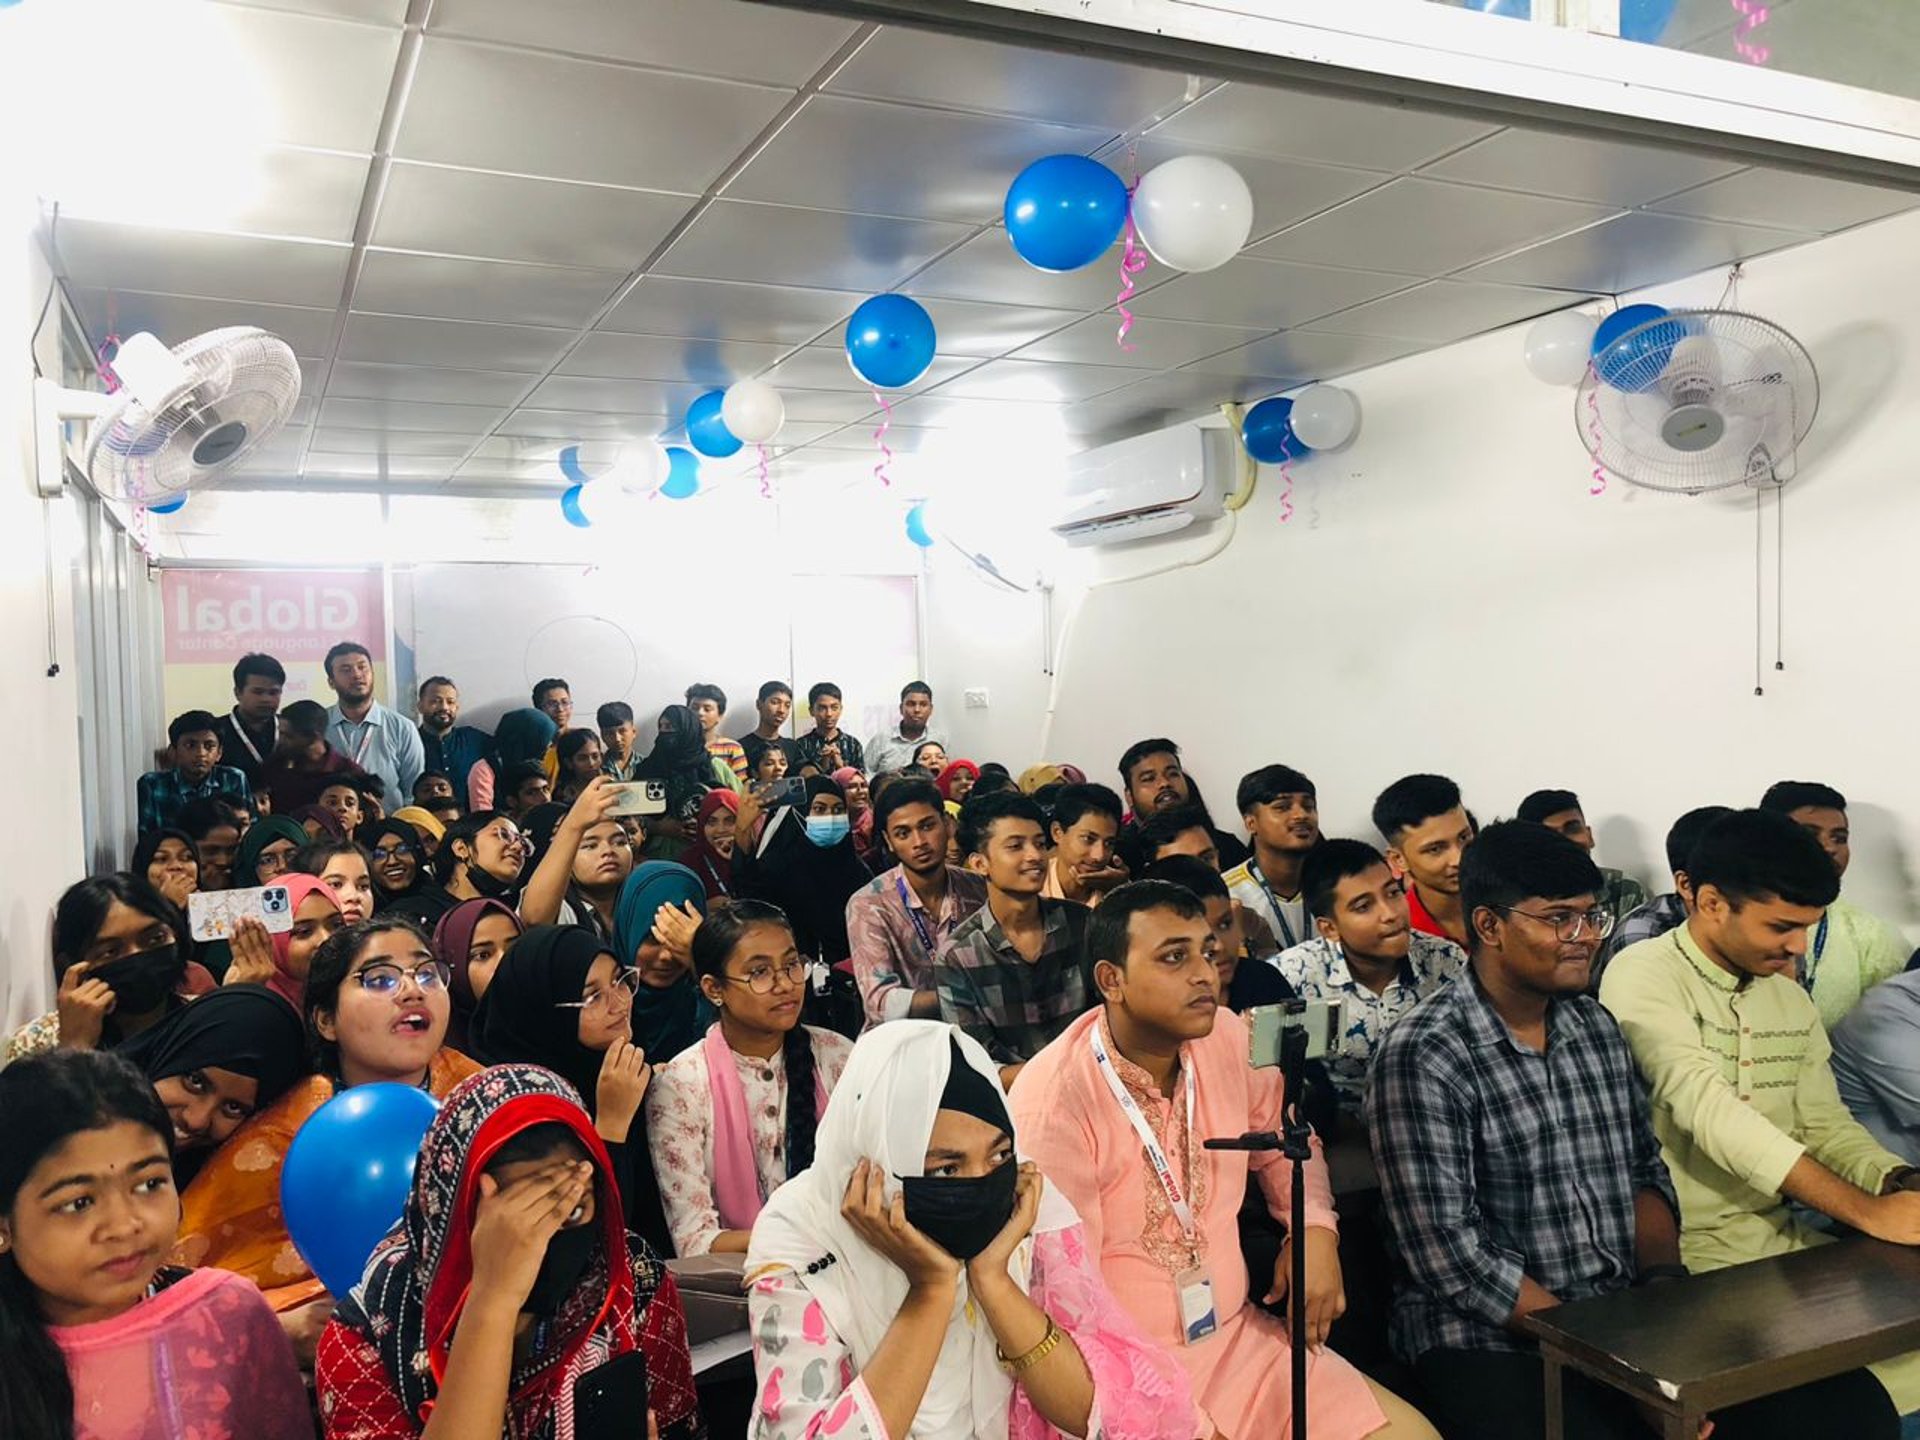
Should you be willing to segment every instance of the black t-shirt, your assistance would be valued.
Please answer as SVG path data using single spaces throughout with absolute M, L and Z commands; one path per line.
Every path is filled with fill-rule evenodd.
M 745 754 L 750 778 L 757 769 L 761 755 L 773 745 L 778 744 L 787 754 L 789 774 L 798 774 L 800 763 L 797 742 L 786 737 L 777 737 L 770 741 L 752 731 L 739 740 Z

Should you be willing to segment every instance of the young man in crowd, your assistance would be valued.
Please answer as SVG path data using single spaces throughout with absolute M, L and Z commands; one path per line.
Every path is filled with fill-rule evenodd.
M 1094 783 L 1061 786 L 1051 798 L 1049 831 L 1054 847 L 1042 896 L 1093 906 L 1110 890 L 1126 879 L 1126 870 L 1118 861 L 1117 847 L 1123 815 L 1121 800 L 1110 788 Z
M 1218 873 L 1223 865 L 1219 847 L 1220 834 L 1213 828 L 1204 807 L 1195 803 L 1167 808 L 1138 819 L 1124 830 L 1119 843 L 1120 858 L 1130 874 L 1140 875 L 1156 863 L 1175 856 L 1188 856 L 1200 861 Z M 1263 916 L 1243 905 L 1241 915 L 1248 949 L 1253 958 L 1269 962 L 1282 948 Z
M 785 681 L 769 680 L 761 685 L 756 698 L 757 723 L 754 729 L 740 739 L 751 775 L 758 769 L 761 755 L 768 749 L 778 747 L 786 753 L 789 771 L 798 772 L 798 744 L 783 733 L 790 720 L 793 704 L 793 691 Z
M 911 763 L 918 748 L 931 740 L 945 747 L 945 738 L 930 729 L 933 706 L 932 690 L 925 681 L 916 680 L 906 685 L 900 693 L 899 722 L 893 731 L 876 734 L 867 744 L 866 751 L 871 773 L 902 769 Z
M 959 818 L 959 845 L 968 868 L 986 881 L 986 903 L 959 924 L 939 950 L 934 969 L 942 1019 L 967 1031 L 1000 1065 L 1003 1084 L 1091 1003 L 1079 952 L 1089 910 L 1072 902 L 1042 898 L 1049 858 L 1045 814 L 1031 798 L 1011 790 L 970 797 Z
M 323 788 L 315 804 L 334 817 L 345 838 L 351 840 L 362 823 L 363 813 L 361 784 L 367 777 L 363 775 L 342 775 L 335 778 Z
M 1022 1072 L 1009 1097 L 1022 1148 L 1075 1209 L 1110 1291 L 1148 1336 L 1182 1362 L 1213 1433 L 1243 1440 L 1289 1433 L 1290 1365 L 1286 1323 L 1248 1302 L 1279 1297 L 1291 1280 L 1291 1247 L 1253 1293 L 1239 1239 L 1238 1218 L 1250 1179 L 1259 1185 L 1272 1218 L 1284 1225 L 1290 1219 L 1291 1165 L 1277 1152 L 1209 1152 L 1204 1139 L 1280 1128 L 1284 1084 L 1279 1070 L 1249 1067 L 1247 1027 L 1220 1004 L 1214 940 L 1201 900 L 1179 885 L 1147 879 L 1122 885 L 1105 899 L 1089 921 L 1086 948 L 1098 994 L 1095 1008 L 1071 1022 Z M 1309 1408 L 1330 1434 L 1432 1436 L 1417 1414 L 1329 1351 L 1319 1350 L 1308 1368 Z M 1330 1182 L 1317 1139 L 1304 1173 L 1306 1231 L 1292 1240 L 1305 1248 L 1307 1341 L 1318 1349 L 1344 1305 Z
M 808 692 L 808 708 L 814 722 L 814 729 L 799 737 L 796 743 L 796 757 L 800 768 L 826 776 L 845 766 L 865 771 L 865 758 L 863 748 L 857 739 L 839 727 L 844 704 L 841 689 L 832 682 L 818 682 Z
M 1880 1144 L 1909 1164 L 1920 1164 L 1920 971 L 1908 971 L 1874 986 L 1831 1033 L 1832 1067 L 1839 1094 L 1850 1111 Z
M 1515 818 L 1545 825 L 1579 844 L 1591 854 L 1595 851 L 1596 839 L 1577 794 L 1569 790 L 1543 789 L 1530 793 L 1520 803 Z M 1602 866 L 1600 870 L 1605 883 L 1601 895 L 1601 904 L 1618 920 L 1647 902 L 1645 887 L 1622 871 Z
M 385 819 L 387 812 L 384 783 L 378 776 L 363 774 L 353 778 L 353 784 L 357 794 L 362 825 L 369 826 Z
M 1459 886 L 1461 858 L 1477 827 L 1464 807 L 1457 784 L 1443 776 L 1415 773 L 1392 783 L 1374 802 L 1371 819 L 1387 845 L 1387 859 L 1396 871 L 1412 882 L 1407 895 L 1412 928 L 1465 946 L 1467 933 Z
M 1541 1440 L 1545 1376 L 1535 1345 L 1517 1329 L 1525 1316 L 1560 1304 L 1681 1276 L 1678 1203 L 1630 1053 L 1610 1017 L 1585 992 L 1593 955 L 1611 920 L 1598 901 L 1603 878 L 1584 849 L 1538 825 L 1515 821 L 1489 826 L 1466 851 L 1459 881 L 1472 940 L 1470 972 L 1395 1025 L 1375 1058 L 1366 1106 L 1383 1196 L 1402 1273 L 1393 1316 L 1394 1347 L 1415 1369 L 1433 1417 L 1450 1440 Z M 1715 1440 L 1831 1434 L 1891 1439 L 1899 1425 L 1883 1391 L 1865 1372 L 1857 1371 L 1715 1414 Z M 1649 1431 L 1630 1399 L 1568 1371 L 1563 1393 L 1568 1435 L 1593 1440 L 1644 1440 Z
M 510 766 L 502 779 L 495 798 L 496 807 L 518 823 L 523 823 L 529 811 L 551 802 L 551 785 L 544 768 L 539 761 L 520 761 Z
M 874 801 L 874 831 L 897 863 L 848 900 L 846 915 L 852 965 L 865 1011 L 865 1028 L 900 1018 L 938 1019 L 941 1006 L 933 972 L 941 946 L 986 900 L 986 882 L 979 874 L 946 863 L 951 822 L 939 791 L 927 781 L 898 781 L 884 788 Z
M 286 681 L 285 668 L 271 655 L 254 653 L 242 656 L 233 669 L 234 708 L 219 719 L 216 729 L 222 748 L 222 762 L 241 771 L 254 794 L 263 791 L 262 775 L 277 743 L 276 717 Z
M 693 711 L 702 729 L 708 754 L 725 762 L 740 784 L 745 785 L 749 778 L 746 753 L 741 743 L 723 734 L 719 729 L 728 707 L 727 694 L 718 686 L 704 681 L 688 686 L 685 692 L 685 702 Z
M 1252 839 L 1252 856 L 1225 872 L 1226 884 L 1243 907 L 1263 920 L 1284 951 L 1311 939 L 1311 920 L 1302 887 L 1302 863 L 1321 841 L 1315 787 L 1309 778 L 1289 766 L 1273 764 L 1249 773 L 1238 783 L 1236 806 Z
M 370 652 L 358 642 L 340 642 L 327 651 L 324 664 L 327 681 L 336 694 L 336 703 L 328 709 L 328 740 L 358 767 L 383 779 L 389 794 L 410 794 L 413 784 L 426 767 L 420 732 L 412 722 L 374 700 L 374 675 Z
M 234 886 L 232 873 L 243 831 L 243 827 L 229 800 L 213 795 L 189 801 L 172 822 L 194 841 L 200 864 L 198 886 L 201 891 L 223 890 Z M 248 878 L 246 887 L 254 883 Z
M 315 701 L 303 700 L 290 703 L 278 716 L 278 741 L 264 774 L 273 814 L 290 815 L 300 809 L 317 803 L 322 790 L 337 777 L 359 773 L 361 769 L 328 742 L 329 719 L 327 710 Z
M 247 777 L 237 768 L 221 764 L 222 752 L 218 719 L 205 710 L 190 710 L 174 718 L 167 729 L 173 768 L 145 773 L 136 782 L 138 829 L 145 834 L 173 824 L 183 808 L 192 800 L 213 797 L 226 797 L 252 810 L 253 800 Z
M 1169 739 L 1157 737 L 1134 742 L 1122 755 L 1118 767 L 1133 821 L 1142 821 L 1156 811 L 1196 804 L 1204 815 L 1222 866 L 1232 868 L 1246 860 L 1250 852 L 1243 842 L 1214 825 L 1196 786 L 1182 765 L 1178 747 Z
M 1824 1024 L 1831 1031 L 1871 987 L 1904 969 L 1911 949 L 1884 921 L 1837 896 L 1811 927 L 1796 977 L 1811 996 Z M 1770 787 L 1760 801 L 1760 809 L 1786 816 L 1811 834 L 1827 855 L 1838 877 L 1844 877 L 1850 862 L 1850 833 L 1845 796 L 1832 787 L 1818 782 L 1782 781 Z
M 1202 902 L 1212 940 L 1221 1001 L 1238 1014 L 1257 1006 L 1277 1004 L 1295 998 L 1295 992 L 1272 964 L 1255 960 L 1247 946 L 1244 907 L 1232 895 L 1220 874 L 1196 857 L 1175 854 L 1148 866 L 1140 879 L 1171 882 L 1193 893 Z
M 1308 854 L 1301 869 L 1302 894 L 1314 918 L 1316 937 L 1281 953 L 1274 965 L 1301 999 L 1337 1002 L 1343 1006 L 1338 1050 L 1328 1056 L 1327 1068 L 1343 1113 L 1359 1118 L 1368 1070 L 1389 1030 L 1423 1000 L 1462 977 L 1468 964 L 1465 952 L 1450 941 L 1412 930 L 1404 884 L 1374 847 L 1353 839 L 1326 839 Z
M 425 770 L 443 774 L 456 787 L 458 794 L 467 794 L 468 772 L 492 750 L 492 737 L 475 726 L 458 724 L 460 698 L 457 685 L 447 676 L 434 675 L 422 683 L 418 695 L 419 725 Z
M 415 783 L 410 798 L 413 805 L 431 812 L 447 804 L 457 804 L 457 798 L 451 778 L 442 773 L 429 769 Z
M 626 782 L 634 779 L 641 758 L 635 752 L 637 728 L 632 707 L 624 701 L 614 701 L 601 704 L 596 711 L 596 723 L 604 748 L 602 771 L 617 781 Z
M 540 680 L 531 689 L 531 704 L 554 721 L 556 738 L 570 729 L 574 705 L 569 682 L 562 678 L 548 677 Z M 551 743 L 542 759 L 550 784 L 557 784 L 559 779 L 559 761 L 555 745 Z
M 1595 960 L 1592 987 L 1596 991 L 1606 966 L 1615 954 L 1640 941 L 1655 938 L 1685 923 L 1691 904 L 1691 886 L 1686 873 L 1687 860 L 1702 834 L 1718 819 L 1733 812 L 1730 807 L 1715 805 L 1694 808 L 1680 816 L 1669 829 L 1663 846 L 1675 889 L 1671 892 L 1655 897 L 1628 913 L 1616 915 L 1615 931 L 1607 938 Z

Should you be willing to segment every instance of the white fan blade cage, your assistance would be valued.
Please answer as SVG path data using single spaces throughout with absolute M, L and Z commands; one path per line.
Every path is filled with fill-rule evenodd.
M 1595 355 L 1576 397 L 1575 424 L 1592 458 L 1609 473 L 1636 486 L 1664 493 L 1694 495 L 1738 485 L 1775 486 L 1791 478 L 1793 456 L 1812 426 L 1819 405 L 1818 376 L 1811 357 L 1794 336 L 1769 320 L 1733 310 L 1673 310 L 1620 336 Z
M 264 443 L 287 422 L 300 395 L 300 366 L 285 341 L 254 327 L 230 327 L 207 332 L 170 349 L 171 364 L 160 369 L 174 380 L 157 391 L 132 383 L 112 397 L 109 410 L 90 427 L 86 467 L 91 484 L 105 497 L 146 505 L 163 504 L 211 481 Z

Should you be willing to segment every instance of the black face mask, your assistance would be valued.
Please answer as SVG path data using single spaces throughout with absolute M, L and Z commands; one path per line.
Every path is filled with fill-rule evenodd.
M 161 1008 L 184 977 L 185 963 L 178 946 L 170 943 L 116 959 L 94 967 L 88 971 L 85 978 L 104 982 L 114 992 L 117 1009 L 124 1014 L 144 1014 Z
M 1010 1220 L 1015 1205 L 1018 1165 L 1008 1160 L 986 1176 L 974 1178 L 901 1177 L 907 1220 L 955 1258 L 966 1262 L 981 1253 Z
M 543 1318 L 552 1316 L 575 1290 L 592 1259 L 601 1231 L 597 1220 L 586 1224 L 558 1231 L 550 1240 L 533 1285 L 522 1307 L 523 1312 Z
M 467 881 L 481 897 L 491 899 L 503 899 L 513 892 L 513 884 L 500 880 L 482 868 L 475 853 L 465 860 Z

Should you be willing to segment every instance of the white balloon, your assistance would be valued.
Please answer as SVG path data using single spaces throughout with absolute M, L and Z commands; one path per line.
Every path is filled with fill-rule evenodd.
M 604 477 L 629 496 L 650 496 L 666 478 L 670 463 L 663 450 L 657 444 L 636 444 L 623 449 L 609 474 Z M 591 491 L 594 487 L 590 484 L 586 490 Z
M 1576 385 L 1588 371 L 1598 320 L 1589 314 L 1570 310 L 1548 315 L 1535 322 L 1526 335 L 1524 351 L 1525 363 L 1532 374 L 1542 382 L 1554 385 Z
M 722 419 L 727 429 L 745 444 L 765 444 L 774 439 L 784 422 L 784 403 L 776 390 L 763 382 L 749 379 L 736 382 L 725 391 L 722 408 Z
M 1350 391 L 1325 384 L 1315 384 L 1295 397 L 1290 419 L 1292 429 L 1302 443 L 1315 451 L 1334 449 L 1346 443 L 1355 432 L 1359 419 L 1357 401 Z
M 1132 200 L 1132 215 L 1142 240 L 1153 257 L 1173 269 L 1190 272 L 1211 271 L 1235 257 L 1248 240 L 1253 220 L 1253 200 L 1246 182 L 1232 166 L 1212 156 L 1192 155 L 1165 161 L 1142 177 Z
M 632 516 L 635 497 L 612 473 L 593 479 L 582 488 L 578 501 L 580 508 L 595 529 L 617 526 Z

